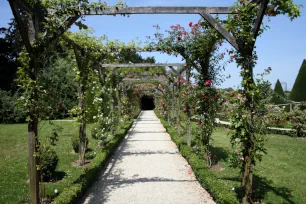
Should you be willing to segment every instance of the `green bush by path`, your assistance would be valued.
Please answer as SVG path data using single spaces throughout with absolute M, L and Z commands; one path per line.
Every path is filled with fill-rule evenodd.
M 107 146 L 102 152 L 98 153 L 96 157 L 92 161 L 82 172 L 76 181 L 70 186 L 63 191 L 52 203 L 57 204 L 64 204 L 75 203 L 77 200 L 82 194 L 96 179 L 98 175 L 98 174 L 103 167 L 108 158 L 120 143 L 124 137 L 128 130 L 129 130 L 133 123 L 133 121 L 129 121 L 124 124 L 122 128 L 108 144 Z
M 0 203 L 27 203 L 29 199 L 28 172 L 27 163 L 28 154 L 27 131 L 27 124 L 0 124 L 0 154 L 4 160 L 0 164 Z M 78 124 L 73 122 L 57 121 L 55 124 L 63 127 L 63 131 L 59 133 L 59 140 L 53 148 L 56 152 L 59 159 L 54 178 L 58 180 L 57 182 L 46 183 L 43 186 L 46 196 L 51 197 L 55 196 L 54 190 L 56 189 L 60 192 L 62 192 L 64 188 L 70 186 L 79 176 L 81 174 L 82 168 L 73 166 L 72 163 L 78 159 L 79 155 L 73 152 L 71 144 L 71 136 L 78 131 Z M 48 138 L 52 130 L 53 126 L 44 121 L 39 124 L 39 137 L 42 143 L 47 144 L 49 143 Z M 92 141 L 89 146 L 93 151 L 87 153 L 87 157 L 94 152 L 97 142 Z M 89 130 L 92 124 L 88 124 L 87 133 L 89 136 Z
M 239 203 L 235 195 L 230 188 L 224 187 L 223 183 L 219 181 L 217 177 L 208 169 L 203 159 L 194 152 L 192 148 L 189 147 L 182 137 L 179 137 L 176 130 L 171 127 L 165 120 L 161 118 L 157 111 L 155 112 L 161 120 L 162 123 L 171 137 L 173 141 L 174 141 L 183 157 L 185 157 L 188 162 L 192 168 L 194 172 L 197 179 L 203 187 L 207 190 L 217 203 L 223 203 L 230 204 Z
M 293 203 L 302 204 L 306 203 L 306 192 L 305 188 L 306 184 L 306 176 L 305 171 L 306 167 L 306 163 L 304 162 L 306 153 L 306 138 L 299 138 L 289 137 L 285 135 L 269 134 L 268 139 L 265 146 L 267 149 L 268 154 L 263 156 L 263 161 L 256 164 L 254 171 L 254 201 L 262 200 L 265 203 Z M 230 139 L 228 135 L 229 129 L 224 127 L 217 127 L 212 136 L 211 149 L 212 155 L 216 155 L 218 164 L 220 165 L 220 169 L 214 170 L 206 170 L 213 174 L 214 180 L 220 182 L 223 189 L 229 189 L 238 196 L 236 199 L 239 199 L 239 189 L 240 185 L 239 170 L 230 166 L 230 162 L 228 161 L 230 153 L 233 151 L 231 146 Z M 178 144 L 182 144 L 186 145 L 186 138 L 182 137 L 178 137 L 175 129 L 165 125 L 165 127 L 171 136 L 173 141 L 179 146 Z M 184 122 L 182 124 L 182 133 L 186 132 Z M 193 128 L 197 125 L 193 123 L 190 128 Z M 194 168 L 189 159 L 187 159 L 191 166 Z M 165 124 L 167 124 L 165 120 L 160 120 Z M 208 191 L 207 186 L 202 184 Z M 180 147 L 183 156 L 185 157 L 183 152 Z M 199 182 L 200 178 L 196 175 Z M 214 194 L 210 192 L 214 198 Z M 171 135 L 176 135 L 175 138 Z M 222 196 L 224 194 L 219 192 Z
M 294 85 L 290 94 L 290 100 L 297 102 L 306 101 L 306 60 L 305 58 L 302 64 L 296 79 Z
M 0 124 L 0 154 L 4 160 L 0 164 L 0 204 L 28 203 L 29 199 L 28 169 L 27 166 L 28 148 L 27 143 L 27 124 Z M 45 197 L 54 198 L 56 195 L 53 190 L 57 189 L 60 195 L 67 191 L 64 189 L 77 189 L 79 185 L 74 185 L 80 178 L 84 178 L 84 167 L 74 166 L 74 162 L 78 159 L 79 155 L 73 151 L 71 144 L 71 136 L 78 132 L 78 124 L 73 122 L 65 121 L 56 121 L 55 124 L 60 126 L 64 129 L 58 135 L 59 140 L 54 147 L 59 159 L 54 178 L 57 182 L 44 183 L 42 186 L 45 192 Z M 97 166 L 96 162 L 99 162 L 103 157 L 103 151 L 97 147 L 98 141 L 91 139 L 90 132 L 92 124 L 87 125 L 86 133 L 90 139 L 89 146 L 89 150 L 86 154 L 87 160 L 94 158 L 86 169 Z M 49 123 L 44 121 L 40 123 L 39 130 L 39 137 L 42 142 L 49 144 L 48 137 L 52 131 L 53 126 L 49 125 Z M 117 134 L 122 135 L 133 121 L 131 120 L 123 125 L 121 130 Z

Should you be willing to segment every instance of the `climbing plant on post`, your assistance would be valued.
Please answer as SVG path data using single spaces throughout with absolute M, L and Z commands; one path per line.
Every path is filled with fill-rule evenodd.
M 75 12 L 78 8 L 79 1 L 70 2 L 72 1 L 64 1 L 60 2 L 56 1 L 43 1 L 29 0 L 25 1 L 17 0 L 9 0 L 10 5 L 25 47 L 25 51 L 19 58 L 23 66 L 19 71 L 20 79 L 19 77 L 20 86 L 25 89 L 24 95 L 26 110 L 27 108 L 28 128 L 29 167 L 30 187 L 30 202 L 35 204 L 39 202 L 39 172 L 37 168 L 39 168 L 38 156 L 39 156 L 38 130 L 39 112 L 39 103 L 41 91 L 37 79 L 37 74 L 40 72 L 42 55 L 46 52 L 48 47 L 54 43 L 58 37 L 64 33 L 80 16 Z M 62 11 L 58 13 L 49 13 L 48 10 L 55 8 Z M 84 8 L 91 5 L 84 1 Z
M 245 0 L 239 0 L 233 7 L 237 15 L 229 15 L 224 28 L 214 17 L 207 13 L 201 13 L 204 19 L 208 21 L 235 49 L 229 52 L 232 60 L 235 59 L 241 70 L 243 92 L 239 97 L 240 111 L 236 113 L 232 118 L 232 124 L 234 130 L 231 136 L 231 140 L 233 144 L 238 141 L 241 148 L 241 175 L 242 203 L 247 203 L 252 202 L 251 197 L 252 193 L 253 173 L 253 168 L 255 164 L 256 158 L 261 158 L 261 155 L 264 151 L 262 138 L 257 136 L 262 134 L 262 124 L 255 121 L 255 117 L 260 121 L 261 116 L 258 109 L 262 108 L 259 103 L 262 94 L 260 89 L 256 84 L 253 77 L 253 70 L 256 64 L 257 56 L 255 50 L 255 44 L 257 37 L 263 33 L 265 27 L 261 27 L 264 15 L 274 16 L 280 14 L 287 14 L 292 20 L 300 15 L 299 8 L 292 0 L 286 0 L 282 1 L 274 0 L 253 0 L 249 1 Z
M 86 124 L 87 120 L 86 113 L 86 101 L 85 103 L 86 92 L 89 86 L 89 82 L 94 81 L 90 79 L 91 74 L 89 73 L 93 72 L 93 63 L 96 59 L 100 57 L 102 48 L 101 42 L 105 39 L 103 38 L 97 38 L 90 36 L 87 31 L 79 33 L 71 33 L 67 34 L 64 38 L 68 43 L 70 43 L 74 51 L 77 64 L 76 79 L 79 85 L 79 104 L 78 108 L 71 111 L 77 115 L 77 119 L 80 124 L 79 127 L 79 138 L 80 142 L 79 147 L 79 163 L 81 166 L 85 164 L 85 154 L 87 146 L 86 131 Z

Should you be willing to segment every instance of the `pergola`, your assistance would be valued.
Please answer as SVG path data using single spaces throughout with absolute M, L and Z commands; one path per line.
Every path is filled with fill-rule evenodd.
M 87 10 L 83 10 L 79 8 L 77 13 L 73 16 L 69 16 L 63 24 L 58 26 L 57 33 L 55 34 L 46 30 L 41 40 L 38 36 L 41 31 L 39 22 L 45 20 L 44 15 L 39 8 L 40 2 L 33 6 L 22 0 L 8 0 L 10 5 L 24 44 L 27 51 L 30 55 L 33 68 L 30 74 L 33 81 L 37 80 L 37 75 L 39 68 L 39 61 L 41 53 L 47 50 L 48 46 L 52 44 L 76 22 L 81 16 L 90 15 L 94 15 L 139 14 L 199 14 L 227 40 L 233 47 L 244 55 L 248 56 L 253 51 L 256 39 L 258 35 L 260 27 L 262 23 L 263 17 L 266 11 L 269 0 L 251 0 L 248 2 L 253 3 L 260 4 L 260 9 L 252 31 L 254 39 L 254 43 L 246 46 L 244 42 L 238 42 L 232 34 L 211 15 L 214 14 L 236 14 L 230 7 L 138 7 L 116 8 L 91 8 Z M 37 129 L 38 119 L 34 115 L 28 123 L 29 170 L 30 180 L 30 199 L 33 204 L 39 203 L 39 180 L 37 168 L 36 169 L 37 161 L 35 155 L 37 151 L 38 139 Z M 22 19 L 21 11 L 25 11 L 29 14 L 27 19 Z M 34 46 L 34 42 L 37 42 L 42 41 L 38 48 Z M 34 95 L 32 99 L 34 102 L 37 101 L 39 96 Z M 54 13 L 59 12 L 56 10 L 49 10 L 48 13 Z M 134 65 L 124 65 L 127 67 L 136 66 Z M 111 66 L 116 67 L 116 65 L 108 65 Z

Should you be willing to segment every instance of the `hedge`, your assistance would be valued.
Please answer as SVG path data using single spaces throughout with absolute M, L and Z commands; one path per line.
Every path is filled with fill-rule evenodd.
M 160 119 L 164 127 L 167 131 L 171 137 L 172 141 L 176 144 L 181 154 L 188 162 L 192 168 L 197 179 L 202 186 L 207 190 L 217 203 L 226 204 L 230 204 L 239 203 L 239 202 L 234 192 L 224 186 L 224 184 L 217 179 L 216 175 L 211 172 L 206 165 L 202 158 L 195 153 L 191 147 L 189 147 L 182 137 L 179 137 L 177 131 L 169 125 L 167 121 L 166 121 L 159 115 L 157 111 L 154 111 Z
M 306 59 L 304 59 L 298 74 L 296 79 L 289 97 L 290 99 L 291 100 L 297 102 L 306 101 L 306 89 L 305 91 L 306 83 Z
M 133 124 L 134 120 L 130 121 L 127 121 L 112 140 L 108 144 L 101 153 L 98 153 L 88 166 L 84 168 L 83 172 L 77 180 L 70 186 L 64 189 L 64 191 L 57 196 L 52 203 L 55 204 L 66 204 L 75 203 L 97 178 L 99 173 L 105 165 L 108 159 L 119 145 Z

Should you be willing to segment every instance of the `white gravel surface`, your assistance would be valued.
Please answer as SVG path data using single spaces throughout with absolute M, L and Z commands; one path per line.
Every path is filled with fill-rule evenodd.
M 79 203 L 94 204 L 99 203 L 122 204 L 157 204 L 161 203 L 168 204 L 192 204 L 215 203 L 209 194 L 201 186 L 195 178 L 191 168 L 187 162 L 180 154 L 177 148 L 153 111 L 142 111 L 140 115 L 129 132 L 126 138 L 112 157 L 104 170 L 96 181 Z

